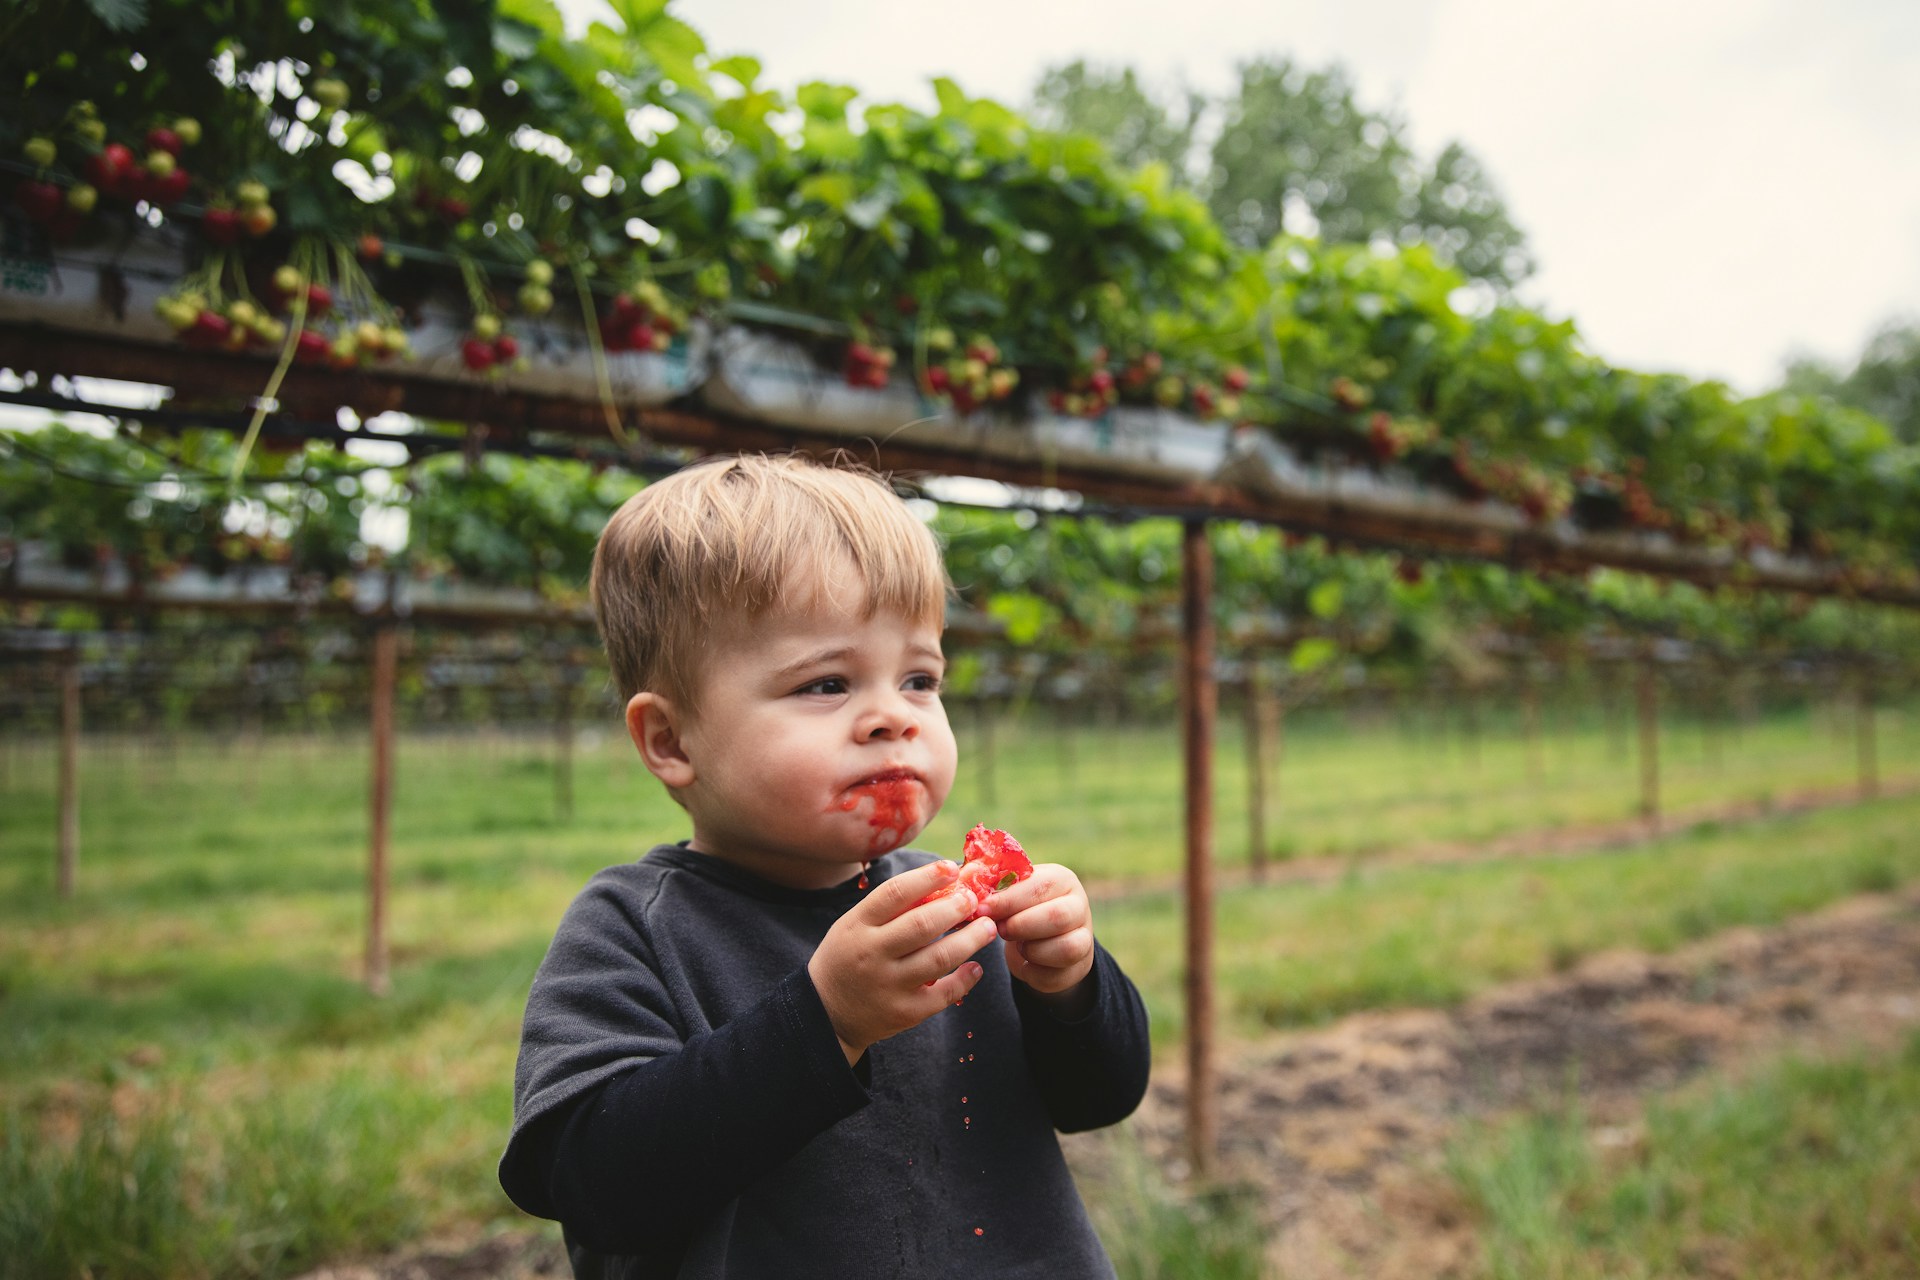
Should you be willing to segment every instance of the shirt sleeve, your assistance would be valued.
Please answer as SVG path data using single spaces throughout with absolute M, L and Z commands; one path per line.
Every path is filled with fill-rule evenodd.
M 1012 984 L 1029 1068 L 1053 1125 L 1062 1132 L 1077 1132 L 1114 1124 L 1131 1114 L 1144 1096 L 1150 1071 L 1151 1048 L 1146 1010 L 1136 988 L 1105 949 L 1096 943 L 1094 962 L 1088 980 L 1095 984 L 1093 1006 L 1076 1019 L 1062 1019 L 1030 988 L 1017 980 Z
M 529 997 L 516 1090 L 515 1125 L 499 1170 L 502 1187 L 528 1213 L 565 1222 L 572 1236 L 595 1251 L 618 1254 L 674 1254 L 691 1228 L 837 1121 L 867 1105 L 869 1095 L 846 1061 L 804 966 L 784 978 L 763 998 L 721 1026 L 682 1039 L 675 1031 L 665 988 L 648 964 L 639 931 L 618 926 L 625 913 L 607 903 L 589 903 L 569 912 Z

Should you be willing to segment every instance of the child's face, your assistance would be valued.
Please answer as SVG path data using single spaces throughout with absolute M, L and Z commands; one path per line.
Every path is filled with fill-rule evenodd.
M 679 737 L 694 779 L 679 792 L 694 823 L 693 848 L 733 861 L 778 882 L 804 888 L 830 886 L 858 873 L 862 864 L 913 839 L 935 815 L 948 795 L 956 768 L 956 745 L 938 692 L 944 667 L 938 628 L 883 613 L 861 620 L 864 589 L 855 587 L 804 612 L 777 613 L 723 630 L 701 661 L 698 711 L 682 720 Z

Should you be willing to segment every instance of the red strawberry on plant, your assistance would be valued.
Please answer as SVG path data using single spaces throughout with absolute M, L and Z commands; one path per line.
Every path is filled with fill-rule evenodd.
M 207 346 L 226 345 L 231 341 L 234 329 L 228 318 L 208 309 L 203 308 L 186 331 L 185 338 L 190 343 Z
M 1244 367 L 1237 365 L 1229 367 L 1223 374 L 1223 381 L 1228 389 L 1236 394 L 1244 392 L 1250 386 L 1250 375 Z
M 511 362 L 519 355 L 520 349 L 517 339 L 512 334 L 503 334 L 494 341 L 493 348 L 496 361 L 503 364 Z
M 86 167 L 88 177 L 99 190 L 117 197 L 128 195 L 136 166 L 134 155 L 128 147 L 118 143 L 109 143 L 88 160 Z
M 154 203 L 164 208 L 173 206 L 186 196 L 191 186 L 191 175 L 183 168 L 176 167 L 164 176 L 150 178 L 147 185 L 147 196 Z
M 462 343 L 462 360 L 467 368 L 476 372 L 484 371 L 492 367 L 497 360 L 493 343 L 477 337 L 470 337 Z
M 202 234 L 212 243 L 219 246 L 229 246 L 235 244 L 240 238 L 242 231 L 239 214 L 232 208 L 221 205 L 207 207 L 202 216 Z
M 332 344 L 323 334 L 311 329 L 302 329 L 296 340 L 296 359 L 303 363 L 320 364 L 327 361 L 332 351 Z
M 1385 411 L 1377 411 L 1369 417 L 1368 430 L 1369 445 L 1376 458 L 1382 461 L 1390 461 L 1398 455 L 1401 449 L 1401 442 L 1394 431 L 1391 417 Z
M 363 261 L 370 262 L 378 260 L 384 252 L 384 243 L 380 236 L 370 233 L 366 233 L 359 237 L 356 247 L 356 252 Z
M 277 224 L 277 215 L 272 206 L 263 204 L 247 208 L 240 217 L 241 225 L 247 235 L 256 238 L 263 237 L 272 232 Z
M 324 316 L 333 306 L 333 295 L 325 285 L 314 284 L 307 287 L 307 309 L 310 316 Z
M 174 129 L 163 126 L 157 126 L 147 132 L 145 140 L 150 151 L 169 154 L 177 158 L 184 146 L 184 141 L 180 134 Z
M 50 225 L 65 207 L 65 194 L 56 184 L 30 180 L 20 184 L 16 191 L 16 202 L 30 220 L 43 226 Z
M 467 217 L 470 211 L 470 204 L 465 200 L 455 196 L 445 196 L 437 202 L 436 209 L 440 216 L 449 223 L 459 222 Z

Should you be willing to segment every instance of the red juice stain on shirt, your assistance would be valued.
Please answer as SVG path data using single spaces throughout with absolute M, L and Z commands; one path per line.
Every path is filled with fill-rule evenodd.
M 974 1234 L 978 1237 L 984 1235 L 984 1229 L 980 1227 L 976 1227 L 974 1230 Z

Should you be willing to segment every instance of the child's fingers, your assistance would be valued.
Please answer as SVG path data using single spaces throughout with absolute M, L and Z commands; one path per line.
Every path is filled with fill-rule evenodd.
M 880 927 L 881 946 L 889 955 L 903 956 L 920 949 L 968 921 L 976 906 L 975 897 L 964 891 L 956 891 L 939 896 L 932 901 L 912 907 Z
M 926 1017 L 960 1001 L 980 980 L 984 973 L 983 967 L 977 962 L 968 961 L 924 988 L 922 997 L 926 1006 Z
M 1093 936 L 1090 928 L 1080 927 L 1057 936 L 1050 936 L 1036 940 L 1016 943 L 1020 955 L 1030 964 L 1051 969 L 1069 969 L 1089 959 L 1093 953 Z
M 1029 907 L 1014 914 L 1002 916 L 998 920 L 1001 936 L 1015 942 L 1054 937 L 1088 924 L 1088 914 L 1084 898 L 1075 895 L 1054 898 Z
M 1048 864 L 1039 867 L 1031 877 L 992 894 L 986 901 L 987 911 L 997 919 L 1003 920 L 1045 902 L 1072 894 L 1078 886 L 1078 879 L 1063 867 Z
M 930 942 L 908 958 L 906 966 L 908 973 L 913 979 L 924 983 L 950 971 L 994 940 L 998 933 L 992 921 L 982 918 Z
M 958 873 L 958 865 L 943 858 L 884 881 L 851 909 L 868 923 L 877 925 L 893 920 L 909 910 L 920 900 L 953 883 Z

